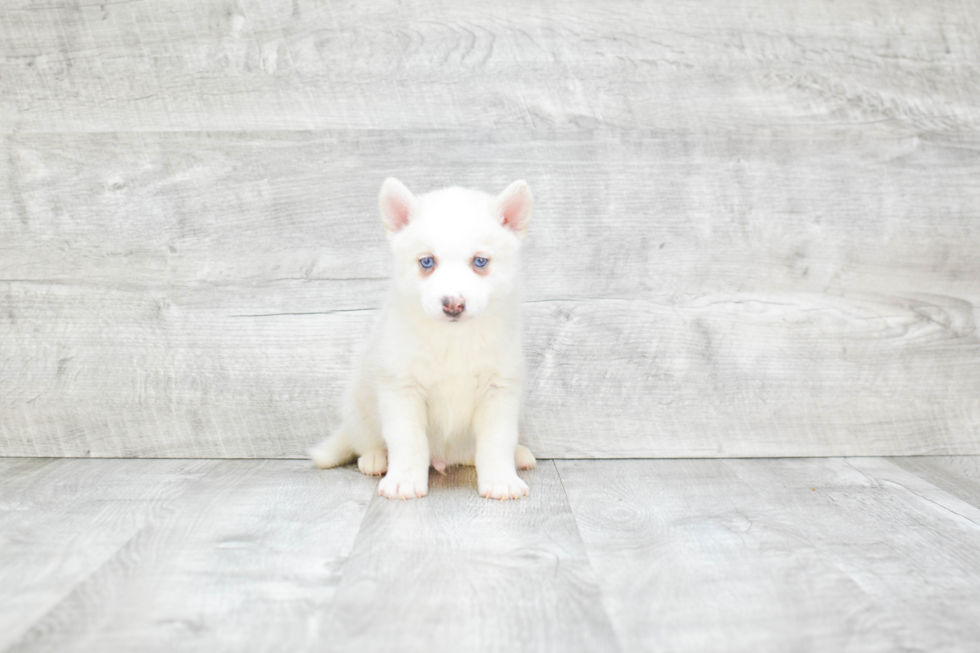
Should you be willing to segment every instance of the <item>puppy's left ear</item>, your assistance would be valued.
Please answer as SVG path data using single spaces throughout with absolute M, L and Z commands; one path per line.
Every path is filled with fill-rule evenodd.
M 533 207 L 533 198 L 525 180 L 518 180 L 509 185 L 496 200 L 501 216 L 502 224 L 513 231 L 523 240 L 526 234 Z

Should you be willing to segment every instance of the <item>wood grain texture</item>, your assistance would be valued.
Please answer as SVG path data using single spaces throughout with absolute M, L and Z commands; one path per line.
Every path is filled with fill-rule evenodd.
M 777 474 L 762 461 L 732 461 L 731 466 L 741 478 L 757 489 L 765 502 L 785 501 L 788 494 L 800 502 L 789 501 L 791 513 L 803 525 L 812 542 L 827 549 L 831 562 L 848 573 L 877 606 L 874 624 L 899 642 L 899 647 L 908 650 L 969 650 L 980 637 L 980 510 L 880 458 L 851 458 L 846 463 L 861 475 L 835 481 L 806 495 L 806 481 L 821 473 L 819 461 L 795 465 L 792 460 L 776 466 Z M 847 498 L 852 485 L 867 489 Z M 850 473 L 844 466 L 841 475 Z
M 4 651 L 25 637 L 34 623 L 46 618 L 71 594 L 74 588 L 89 581 L 107 561 L 118 555 L 148 524 L 161 517 L 183 493 L 216 465 L 215 461 L 161 460 L 134 461 L 103 460 L 0 459 L 0 650 Z
M 946 492 L 980 509 L 980 456 L 936 456 L 934 457 L 892 457 L 889 461 L 909 472 L 913 473 Z
M 464 4 L 432 0 L 413 4 L 165 0 L 99 4 L 14 0 L 0 12 L 0 455 L 296 457 L 336 426 L 343 387 L 389 276 L 375 201 L 381 179 L 395 174 L 419 192 L 453 183 L 495 190 L 523 175 L 538 200 L 527 248 L 527 346 L 530 368 L 523 439 L 542 457 L 979 454 L 980 446 L 980 340 L 975 329 L 980 295 L 980 20 L 970 3 L 887 0 L 845 6 L 825 0 L 693 3 L 567 2 Z
M 471 467 L 431 476 L 429 497 L 411 502 L 379 500 L 375 480 L 352 469 L 314 470 L 304 461 L 258 461 L 0 459 L 0 649 L 6 652 L 79 651 L 527 651 L 971 651 L 980 637 L 980 508 L 941 488 L 944 483 L 957 486 L 976 469 L 973 457 L 936 459 L 594 460 L 544 462 L 536 472 L 521 472 L 532 488 L 529 499 L 502 503 L 480 499 Z M 930 481 L 902 467 L 929 461 Z
M 474 468 L 456 468 L 444 477 L 431 471 L 429 495 L 424 500 L 404 502 L 376 498 L 365 517 L 333 603 L 318 621 L 322 641 L 328 650 L 368 652 L 380 651 L 605 651 L 620 650 L 599 599 L 596 582 L 554 464 L 547 461 L 534 471 L 520 473 L 532 488 L 529 499 L 501 502 L 482 499 L 477 494 Z
M 163 510 L 146 520 L 83 578 L 36 578 L 28 568 L 5 564 L 0 567 L 30 584 L 2 585 L 6 604 L 43 591 L 59 599 L 41 615 L 18 609 L 3 618 L 18 621 L 19 629 L 4 635 L 5 651 L 292 651 L 317 649 L 310 618 L 330 601 L 377 481 L 349 468 L 319 472 L 303 461 L 72 461 L 86 475 L 101 474 L 112 486 L 127 482 L 137 491 L 142 482 L 134 477 L 154 465 L 210 467 Z M 34 551 L 15 550 L 5 561 L 31 561 L 62 549 L 61 557 L 70 562 L 95 556 L 100 539 L 111 533 L 101 521 L 91 519 L 77 534 L 63 522 L 80 520 L 65 507 L 49 500 L 32 520 L 20 514 L 7 518 L 30 536 Z M 106 512 L 118 511 L 134 520 L 139 516 L 138 505 L 123 496 L 103 500 Z M 48 524 L 44 535 L 28 530 L 30 520 Z M 94 503 L 99 495 L 86 490 L 85 499 Z M 129 475 L 121 478 L 113 466 L 129 470 Z M 35 495 L 38 490 L 27 486 L 20 493 Z M 38 469 L 34 476 L 49 476 L 47 469 Z
M 7 131 L 225 130 L 288 129 L 567 128 L 740 129 L 784 125 L 894 122 L 916 130 L 935 131 L 980 125 L 980 33 L 970 2 L 919 3 L 907 0 L 841 4 L 825 0 L 791 4 L 776 1 L 640 3 L 618 0 L 601 3 L 505 0 L 479 5 L 432 0 L 407 6 L 395 1 L 352 3 L 175 0 L 80 4 L 66 0 L 12 0 L 0 14 L 0 75 L 6 91 L 0 95 L 0 124 Z
M 542 456 L 721 456 L 980 453 L 980 340 L 975 332 L 980 276 L 978 219 L 980 159 L 956 137 L 902 137 L 876 130 L 820 132 L 802 128 L 753 136 L 701 137 L 696 135 L 596 132 L 561 136 L 528 132 L 519 140 L 484 134 L 117 134 L 9 136 L 10 219 L 0 223 L 0 240 L 7 243 L 0 283 L 6 301 L 0 343 L 5 372 L 0 379 L 0 455 L 296 457 L 337 424 L 342 390 L 387 286 L 386 248 L 373 204 L 377 183 L 385 174 L 398 173 L 419 190 L 454 182 L 489 188 L 501 187 L 521 169 L 539 199 L 526 251 L 526 328 L 529 376 L 523 439 Z
M 980 635 L 978 607 L 980 603 L 980 510 L 882 459 L 608 461 L 556 461 L 603 594 L 604 602 L 623 650 L 748 651 L 818 651 L 971 650 Z

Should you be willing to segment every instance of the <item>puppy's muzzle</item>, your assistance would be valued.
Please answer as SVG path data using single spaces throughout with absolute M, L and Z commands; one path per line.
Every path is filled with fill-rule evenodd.
M 457 317 L 465 311 L 465 299 L 462 297 L 443 297 L 441 301 L 443 308 L 443 312 L 450 317 Z

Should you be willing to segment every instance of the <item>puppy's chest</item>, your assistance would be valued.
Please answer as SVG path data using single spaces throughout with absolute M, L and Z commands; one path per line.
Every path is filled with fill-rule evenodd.
M 499 369 L 491 361 L 429 358 L 418 360 L 412 375 L 419 387 L 426 396 L 445 399 L 474 397 L 485 392 L 487 388 L 499 375 Z
M 462 419 L 468 419 L 468 414 L 492 384 L 502 384 L 508 382 L 513 374 L 508 372 L 512 356 L 506 347 L 496 347 L 478 346 L 486 342 L 467 345 L 464 341 L 419 350 L 412 375 L 427 403 L 431 417 L 433 412 L 443 414 L 446 419 L 453 420 L 456 413 Z
M 459 335 L 447 338 L 438 333 L 426 333 L 424 337 L 417 338 L 411 359 L 411 374 L 426 389 L 478 388 L 484 387 L 499 376 L 507 376 L 519 349 L 519 344 L 506 333 L 483 333 L 476 331 L 469 337 Z
M 494 377 L 490 371 L 469 368 L 446 371 L 442 374 L 433 374 L 420 382 L 420 388 L 425 399 L 428 427 L 430 438 L 430 447 L 438 450 L 437 442 L 442 440 L 449 441 L 459 437 L 468 432 L 476 406 L 487 391 Z

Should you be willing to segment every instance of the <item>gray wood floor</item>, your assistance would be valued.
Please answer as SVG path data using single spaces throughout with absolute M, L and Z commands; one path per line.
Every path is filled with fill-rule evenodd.
M 501 503 L 478 498 L 472 468 L 433 475 L 430 496 L 421 501 L 389 502 L 374 496 L 376 481 L 347 468 L 317 472 L 299 460 L 158 460 L 0 459 L 0 651 L 779 651 L 971 651 L 980 639 L 980 457 L 679 460 L 549 460 L 524 475 L 532 490 L 529 500 Z

